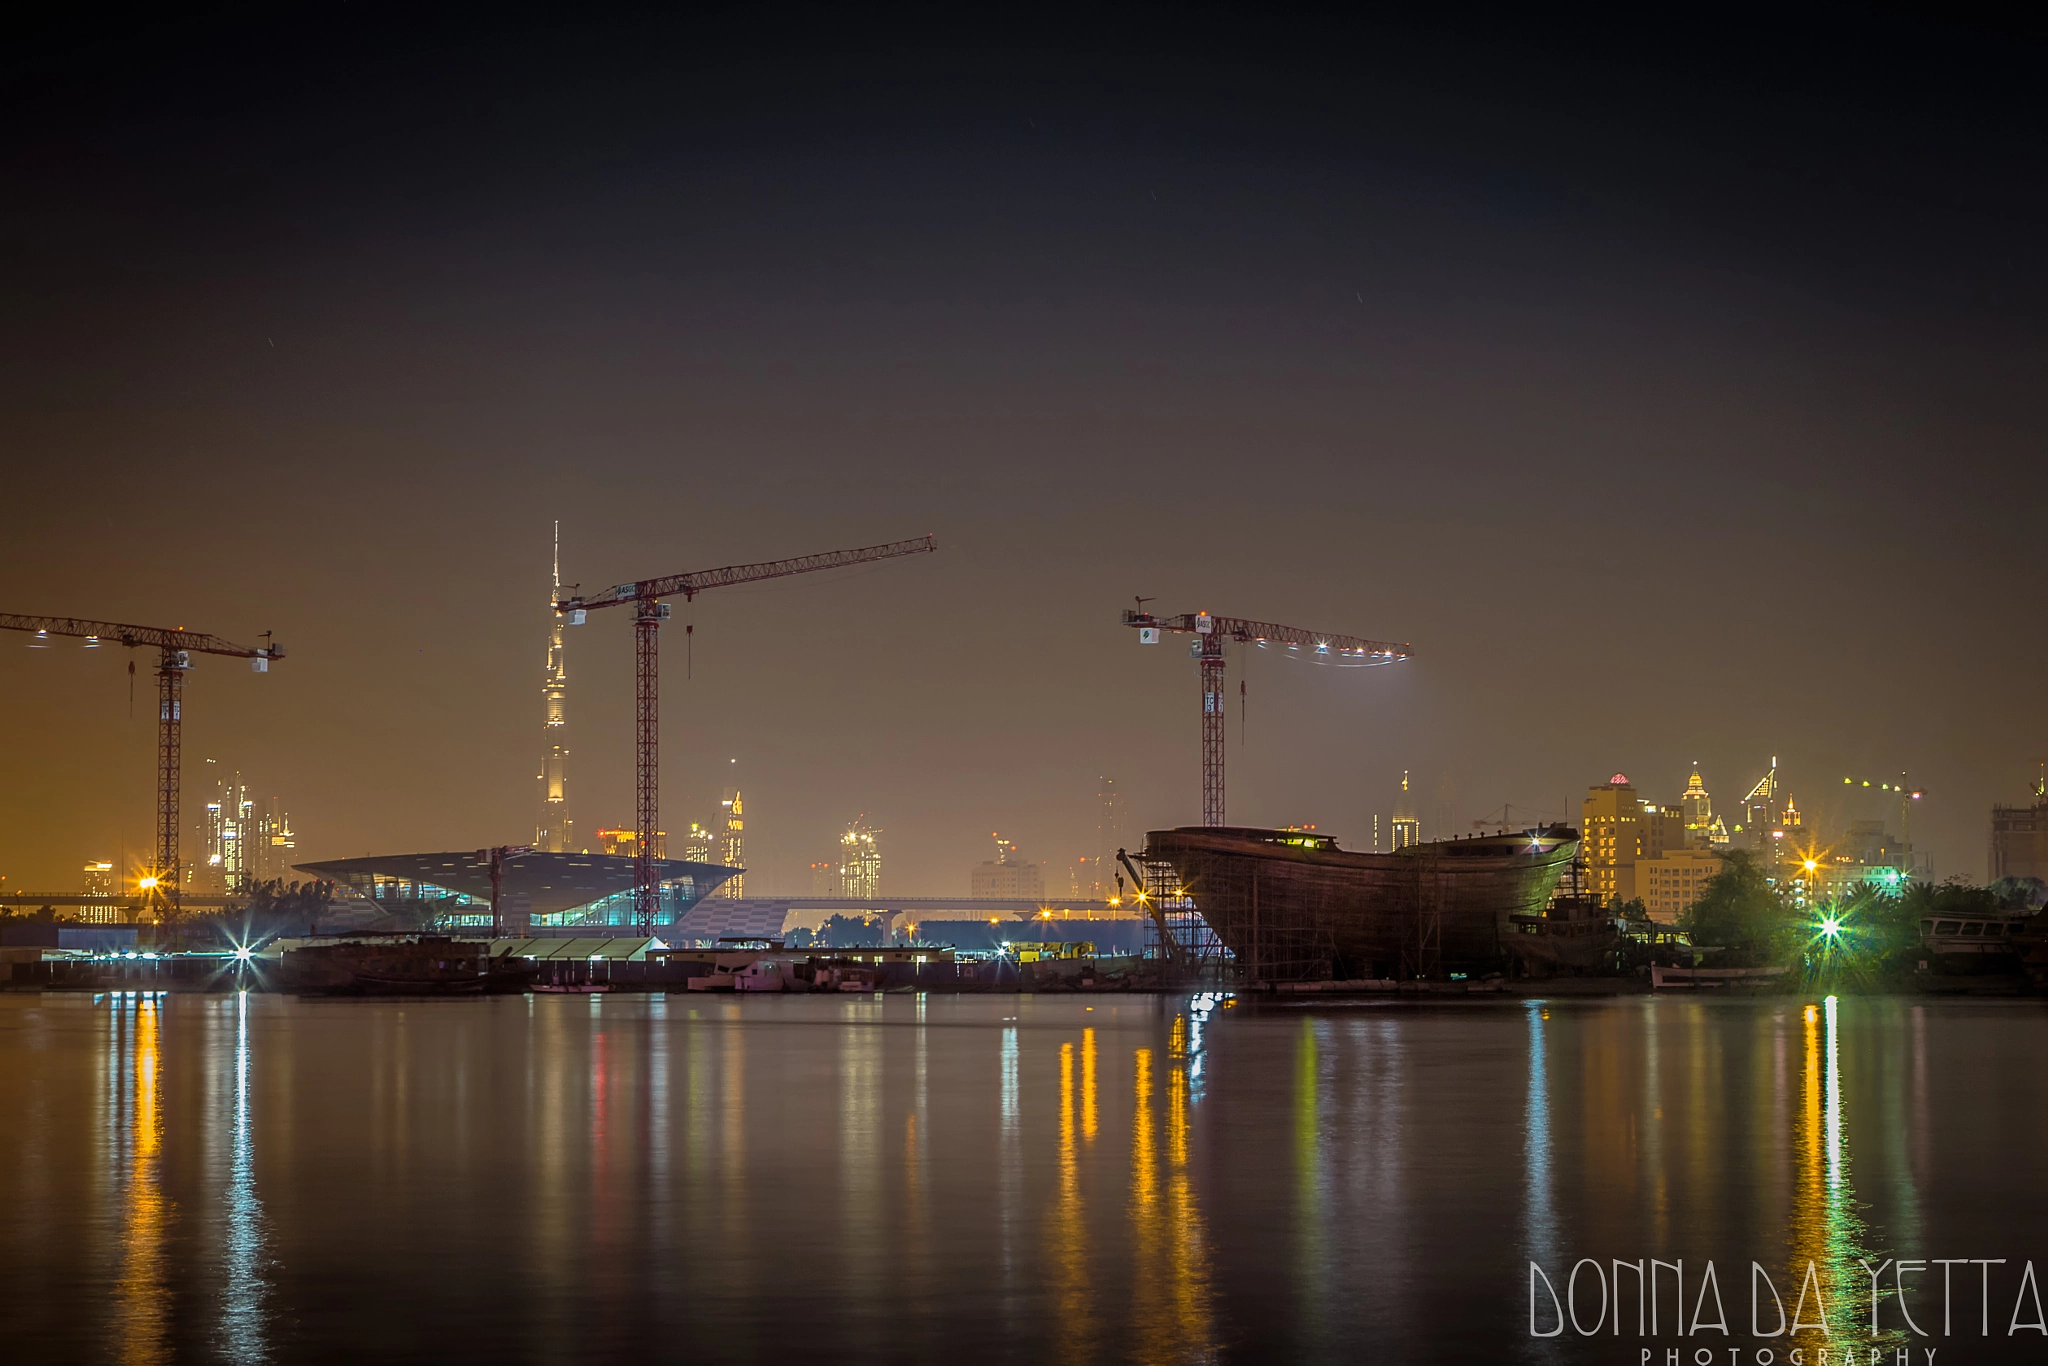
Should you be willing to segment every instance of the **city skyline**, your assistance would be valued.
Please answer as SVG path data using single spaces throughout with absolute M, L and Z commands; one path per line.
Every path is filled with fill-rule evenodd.
M 1775 752 L 1791 775 L 1909 774 L 1929 792 L 1915 837 L 1941 875 L 1981 876 L 1990 807 L 2021 800 L 2041 752 L 2039 585 L 2028 535 L 2003 530 L 2038 488 L 2039 156 L 1989 80 L 1902 105 L 1877 72 L 1935 50 L 2000 64 L 1967 26 L 1863 33 L 1870 61 L 1783 69 L 1737 43 L 1664 56 L 1655 90 L 1601 29 L 1479 44 L 1425 22 L 1357 35 L 1339 24 L 1317 57 L 1276 27 L 1102 36 L 1106 57 L 1030 39 L 996 49 L 852 27 L 793 40 L 740 26 L 711 37 L 651 18 L 600 59 L 539 20 L 499 30 L 499 59 L 468 64 L 460 25 L 413 35 L 434 80 L 390 63 L 374 24 L 342 25 L 286 89 L 245 57 L 289 28 L 189 29 L 166 39 L 196 77 L 169 83 L 155 28 L 102 37 L 53 20 L 10 96 L 23 111 L 0 349 L 18 508 L 10 533 L 7 606 L 288 640 L 292 654 L 260 678 L 202 658 L 188 677 L 186 742 L 290 794 L 308 858 L 524 842 L 535 829 L 535 647 L 551 630 L 543 556 L 560 520 L 564 581 L 593 588 L 642 575 L 932 532 L 944 548 L 927 566 L 732 590 L 682 606 L 664 644 L 663 799 L 671 832 L 714 813 L 729 758 L 745 759 L 757 878 L 799 888 L 820 836 L 860 809 L 890 830 L 890 880 L 943 889 L 995 828 L 1064 869 L 1094 847 L 1096 777 L 1117 777 L 1127 836 L 1200 819 L 1194 665 L 1174 650 L 1141 649 L 1116 619 L 1133 598 L 1413 642 L 1412 661 L 1355 675 L 1254 657 L 1228 748 L 1231 820 L 1308 824 L 1364 849 L 1403 769 L 1430 829 L 1511 805 L 1554 806 L 1618 769 L 1674 801 L 1694 759 L 1731 795 Z M 0 687 L 13 711 L 0 859 L 9 886 L 75 880 L 84 861 L 148 844 L 152 770 L 148 683 L 132 712 L 121 654 L 0 645 Z M 632 656 L 626 631 L 572 633 L 575 818 L 586 831 L 631 820 Z M 223 126 L 197 89 L 271 111 L 265 140 Z M 1773 52 L 1831 51 L 1837 35 L 1786 30 Z M 1590 121 L 1572 89 L 1633 116 Z M 1572 79 L 1537 81 L 1526 45 Z

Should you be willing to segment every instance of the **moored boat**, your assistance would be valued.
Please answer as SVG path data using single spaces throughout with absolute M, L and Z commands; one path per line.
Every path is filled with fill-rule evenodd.
M 1385 854 L 1341 850 L 1334 839 L 1311 832 L 1237 827 L 1185 827 L 1148 833 L 1144 858 L 1174 871 L 1174 897 L 1191 903 L 1253 983 L 1341 978 L 1410 978 L 1504 970 L 1515 916 L 1540 913 L 1577 852 L 1580 832 L 1556 825 L 1516 833 L 1419 844 Z
M 292 948 L 282 955 L 277 979 L 281 990 L 303 994 L 384 995 L 441 995 L 481 993 L 488 982 L 490 961 L 483 943 L 425 934 L 381 939 L 350 940 Z

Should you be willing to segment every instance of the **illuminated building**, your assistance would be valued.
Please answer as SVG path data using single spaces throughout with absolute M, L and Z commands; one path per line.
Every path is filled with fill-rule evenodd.
M 216 779 L 216 796 L 206 804 L 202 832 L 206 853 L 203 867 L 186 880 L 198 890 L 219 894 L 243 892 L 252 884 L 282 879 L 289 873 L 297 841 L 289 815 L 276 797 L 256 798 L 238 771 L 229 779 Z
M 594 832 L 601 853 L 610 856 L 633 857 L 637 843 L 637 833 L 634 829 L 611 828 L 600 828 Z M 657 832 L 656 858 L 666 857 L 665 842 L 665 832 Z M 695 860 L 701 862 L 709 860 Z
M 2034 802 L 2028 806 L 1994 805 L 1992 809 L 1988 867 L 1989 879 L 1995 881 L 2004 878 L 2035 878 L 2048 881 L 2048 778 L 2033 786 Z
M 880 856 L 876 836 L 880 833 L 868 825 L 864 815 L 855 819 L 841 837 L 837 859 L 810 864 L 812 879 L 812 894 L 820 897 L 874 899 L 880 896 Z
M 1735 833 L 1741 846 L 1772 858 L 1770 831 L 1775 821 L 1775 803 L 1777 792 L 1777 757 L 1773 756 L 1768 770 L 1743 798 L 1740 818 Z
M 1684 816 L 1685 841 L 1690 847 L 1701 848 L 1727 845 L 1729 836 L 1724 822 L 1713 814 L 1710 793 L 1705 789 L 1697 762 L 1695 762 L 1679 804 Z
M 88 897 L 117 897 L 121 891 L 112 861 L 93 861 L 83 865 L 82 894 Z M 118 906 L 85 906 L 78 909 L 78 920 L 87 924 L 119 924 L 128 921 L 130 912 Z
M 269 881 L 284 877 L 291 868 L 291 860 L 295 855 L 296 840 L 289 814 L 282 809 L 279 799 L 273 796 L 261 799 L 256 810 L 249 853 L 252 875 L 258 881 Z
M 1420 824 L 1410 797 L 1410 778 L 1408 770 L 1403 770 L 1400 793 L 1390 824 L 1390 849 L 1396 850 L 1420 844 Z
M 691 821 L 684 840 L 683 856 L 686 861 L 709 863 L 712 859 L 714 842 L 711 831 L 699 822 Z
M 721 800 L 719 840 L 720 860 L 725 866 L 736 870 L 731 878 L 720 887 L 720 895 L 730 898 L 743 897 L 744 843 L 744 822 L 742 796 L 738 787 L 726 788 Z
M 992 835 L 996 842 L 997 858 L 977 864 L 970 874 L 970 896 L 983 897 L 1040 900 L 1044 898 L 1043 876 L 1040 867 L 1021 858 L 1015 842 Z
M 544 678 L 544 732 L 546 743 L 540 777 L 542 810 L 536 833 L 535 847 L 544 852 L 569 852 L 576 849 L 566 790 L 566 676 L 564 646 L 565 616 L 553 613 Z M 559 573 L 559 521 L 555 525 L 553 577 L 549 602 L 550 613 L 562 594 Z
M 841 878 L 845 896 L 853 898 L 874 899 L 879 896 L 880 858 L 876 837 L 879 832 L 871 828 L 863 816 L 855 820 L 841 839 Z
M 1851 822 L 1843 847 L 1844 857 L 1850 862 L 1871 869 L 1892 869 L 1908 876 L 1927 876 L 1931 874 L 1925 856 L 1916 856 L 1910 842 L 1887 831 L 1882 820 L 1859 820 Z
M 1635 866 L 1635 894 L 1643 900 L 1650 918 L 1662 922 L 1673 922 L 1699 899 L 1708 880 L 1723 871 L 1722 857 L 1714 849 L 1689 846 L 1668 850 L 1655 859 L 1639 859 Z
M 1678 807 L 1663 807 L 1640 799 L 1625 773 L 1615 773 L 1607 783 L 1592 787 L 1582 805 L 1583 840 L 1582 855 L 1587 871 L 1587 891 L 1602 903 L 1627 902 L 1643 896 L 1644 890 L 1638 878 L 1638 865 L 1663 858 L 1667 850 L 1678 850 L 1685 845 L 1684 815 Z
M 371 856 L 298 865 L 297 870 L 352 887 L 398 919 L 427 919 L 442 929 L 487 928 L 491 923 L 491 868 L 476 851 Z M 537 929 L 593 925 L 620 926 L 635 924 L 633 897 L 636 861 L 628 855 L 534 852 L 507 857 L 500 863 L 500 906 L 517 906 Z M 659 888 L 656 921 L 664 925 L 678 920 L 735 871 L 713 865 L 661 860 L 656 865 Z

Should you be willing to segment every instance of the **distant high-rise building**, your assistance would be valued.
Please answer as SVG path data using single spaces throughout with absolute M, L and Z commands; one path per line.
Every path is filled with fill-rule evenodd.
M 1773 756 L 1768 770 L 1743 798 L 1736 832 L 1736 845 L 1770 857 L 1771 831 L 1777 818 L 1776 801 L 1778 790 L 1777 757 Z
M 992 834 L 996 842 L 996 859 L 977 864 L 970 875 L 970 896 L 979 897 L 1044 900 L 1043 874 L 1038 866 L 1023 859 L 1014 842 Z
M 282 808 L 280 799 L 274 796 L 259 799 L 254 810 L 251 828 L 244 837 L 250 842 L 246 852 L 252 875 L 255 881 L 271 881 L 285 878 L 291 870 L 295 855 L 296 838 L 289 813 Z
M 1086 895 L 1105 899 L 1111 895 L 1116 851 L 1124 846 L 1122 826 L 1122 805 L 1115 779 L 1105 776 L 1098 779 L 1098 825 L 1095 856 L 1089 863 L 1090 878 L 1086 886 Z
M 1695 847 L 1705 847 L 1712 842 L 1714 820 L 1710 794 L 1704 786 L 1697 762 L 1695 762 L 1679 804 L 1683 812 L 1687 843 Z
M 83 870 L 82 893 L 86 897 L 116 897 L 120 890 L 112 861 L 100 860 L 86 863 Z M 78 919 L 85 923 L 119 923 L 127 918 L 127 912 L 117 906 L 88 906 L 79 908 Z
M 1641 899 L 1650 888 L 1638 877 L 1638 865 L 1663 859 L 1667 850 L 1678 850 L 1685 845 L 1684 818 L 1680 808 L 1661 806 L 1641 799 L 1625 774 L 1616 773 L 1605 783 L 1591 787 L 1582 805 L 1582 857 L 1588 874 L 1587 892 L 1603 903 Z
M 1390 850 L 1397 850 L 1421 843 L 1419 820 L 1410 795 L 1410 772 L 1404 769 L 1401 782 L 1400 791 L 1390 824 Z
M 879 897 L 881 861 L 876 836 L 880 833 L 868 825 L 864 815 L 857 818 L 841 838 L 841 873 L 844 897 L 872 899 Z
M 543 852 L 576 852 L 566 789 L 566 677 L 564 639 L 565 618 L 557 612 L 553 615 L 544 678 L 544 727 L 545 747 L 540 778 L 542 810 L 536 833 L 536 848 Z M 551 612 L 562 594 L 559 567 L 559 520 L 554 525 L 554 561 L 549 605 Z
M 708 864 L 712 862 L 715 842 L 712 832 L 700 822 L 691 821 L 684 841 L 683 858 L 688 861 Z
M 216 778 L 216 795 L 206 805 L 201 831 L 205 850 L 204 864 L 187 880 L 198 891 L 220 894 L 243 892 L 254 883 L 288 878 L 295 855 L 296 838 L 289 815 L 275 796 L 258 799 L 238 771 L 228 778 Z
M 726 788 L 722 797 L 719 821 L 719 862 L 725 866 L 737 869 L 745 868 L 743 803 L 740 790 L 736 787 Z M 718 894 L 730 898 L 743 897 L 743 874 L 737 873 L 720 886 Z
M 2033 804 L 2026 806 L 1994 805 L 1992 809 L 1988 870 L 1989 880 L 2030 877 L 2048 881 L 2048 776 L 2033 786 Z

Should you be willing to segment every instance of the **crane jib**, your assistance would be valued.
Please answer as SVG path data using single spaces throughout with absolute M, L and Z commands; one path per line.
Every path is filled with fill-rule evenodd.
M 659 627 L 670 611 L 660 599 L 680 594 L 688 599 L 705 590 L 935 551 L 935 538 L 929 535 L 919 539 L 755 564 L 734 566 L 618 585 L 590 598 L 574 595 L 556 599 L 555 610 L 573 625 L 583 625 L 588 610 L 636 602 L 636 788 L 634 917 L 642 933 L 652 934 L 661 893 L 654 849 L 659 839 L 658 685 Z
M 0 629 L 118 644 L 130 648 L 153 647 L 168 651 L 194 652 L 262 660 L 283 659 L 284 648 L 273 644 L 261 647 L 242 646 L 210 634 L 175 628 L 153 627 L 124 623 L 52 616 L 0 613 Z
M 688 599 L 710 588 L 732 586 L 909 555 L 936 551 L 935 537 L 929 537 L 782 560 L 731 566 L 621 584 L 589 598 L 573 596 L 556 600 L 555 611 L 568 614 L 654 598 L 681 595 Z

